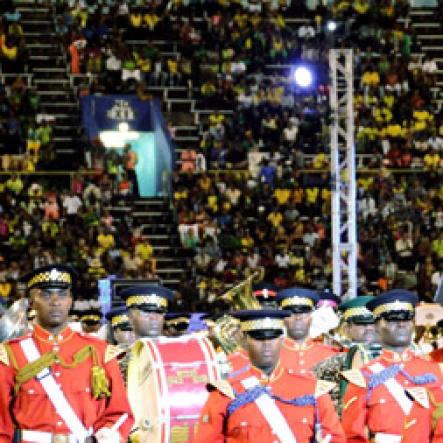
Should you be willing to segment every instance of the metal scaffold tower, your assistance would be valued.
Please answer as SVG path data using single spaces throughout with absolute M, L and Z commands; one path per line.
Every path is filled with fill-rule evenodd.
M 351 49 L 331 49 L 329 53 L 329 64 L 331 80 L 330 92 L 331 122 L 330 130 L 331 148 L 332 228 L 333 292 L 344 299 L 354 298 L 357 294 L 357 241 L 356 234 L 357 224 L 356 191 L 356 173 L 354 135 L 353 93 L 353 54 Z

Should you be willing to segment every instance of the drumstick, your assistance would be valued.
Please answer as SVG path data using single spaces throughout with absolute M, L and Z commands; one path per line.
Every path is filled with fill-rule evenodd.
M 128 417 L 128 413 L 125 413 L 120 416 L 120 417 L 114 424 L 110 429 L 112 430 L 110 431 L 117 431 L 120 427 L 126 420 Z

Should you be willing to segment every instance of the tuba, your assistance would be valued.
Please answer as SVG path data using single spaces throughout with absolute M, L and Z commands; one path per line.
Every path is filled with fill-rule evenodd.
M 252 284 L 258 282 L 264 278 L 264 268 L 260 268 L 235 286 L 231 288 L 218 298 L 229 303 L 234 311 L 249 309 L 261 309 L 261 305 L 252 293 Z M 220 318 L 216 320 L 212 331 L 212 335 L 216 343 L 226 354 L 230 354 L 238 347 L 239 343 L 238 337 L 240 325 L 238 320 L 227 314 L 223 314 Z
M 21 336 L 28 331 L 29 327 L 27 316 L 28 303 L 28 299 L 19 299 L 11 305 L 9 309 L 5 311 L 3 315 L 0 319 L 0 343 L 7 340 Z

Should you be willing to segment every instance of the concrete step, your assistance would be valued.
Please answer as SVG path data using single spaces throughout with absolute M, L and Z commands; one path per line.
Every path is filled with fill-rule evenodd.
M 66 73 L 67 71 L 65 67 L 48 67 L 38 68 L 38 67 L 33 69 L 34 72 L 43 72 L 41 73 L 55 72 Z
M 179 268 L 167 268 L 157 267 L 157 273 L 159 276 L 166 275 L 167 273 L 168 277 L 178 277 L 182 275 L 185 271 L 185 269 Z
M 62 142 L 71 143 L 75 140 L 74 139 L 73 137 L 65 136 L 54 136 L 53 139 L 54 142 Z
M 195 142 L 199 141 L 200 138 L 197 136 L 176 136 L 175 139 L 176 142 Z
M 441 27 L 440 23 L 436 22 L 432 22 L 418 23 L 413 22 L 412 24 L 411 22 L 411 26 L 415 28 L 420 28 L 420 30 L 420 32 L 421 32 L 428 28 L 429 29 L 433 28 L 431 29 L 439 28 Z M 421 29 L 422 28 L 424 28 L 425 29 Z
M 137 200 L 133 203 L 136 206 L 142 206 L 147 204 L 152 205 L 164 205 L 169 203 L 169 201 L 165 199 L 159 198 L 143 198 L 145 199 Z
M 168 264 L 176 262 L 181 263 L 182 263 L 187 259 L 175 257 L 162 257 L 157 259 L 157 263 L 160 264 Z
M 57 37 L 57 35 L 54 31 L 50 30 L 43 30 L 40 32 L 34 31 L 30 31 L 24 30 L 24 35 L 27 42 L 28 37 L 34 38 L 32 37 L 34 37 L 38 39 L 40 37 L 53 37 L 53 38 Z
M 133 211 L 132 213 L 133 217 L 139 217 L 137 218 L 148 217 L 160 217 L 165 215 L 165 212 L 161 211 Z
M 45 78 L 35 78 L 34 81 L 34 83 L 39 85 L 44 84 L 53 84 L 60 85 L 65 84 L 69 85 L 69 80 L 66 78 L 47 79 Z
M 47 97 L 65 97 L 69 96 L 69 91 L 65 91 L 47 90 L 42 90 L 39 88 L 36 92 L 37 95 Z M 73 97 L 72 96 L 69 98 L 73 100 Z
M 418 36 L 417 34 L 417 38 L 423 40 L 443 40 L 443 34 L 429 34 L 423 35 L 425 34 L 419 34 Z M 440 41 L 439 43 L 441 43 Z
M 78 155 L 78 151 L 76 149 L 67 147 L 59 147 L 55 146 L 55 151 L 57 154 L 64 155 Z
M 46 102 L 42 101 L 41 104 L 47 108 L 49 107 L 62 108 L 67 108 L 76 109 L 78 108 L 78 104 L 77 103 L 67 102 L 60 102 L 62 101 L 56 102 Z
M 48 19 L 44 20 L 46 19 L 37 18 L 33 19 L 27 18 L 29 19 L 23 19 L 19 22 L 26 27 L 26 25 L 45 26 L 51 26 L 53 25 L 53 21 Z
M 55 45 L 48 43 L 31 43 L 26 45 L 26 47 L 29 49 L 47 49 L 55 47 Z
M 23 15 L 28 14 L 34 14 L 32 15 L 39 14 L 50 14 L 50 8 L 44 6 L 38 5 L 40 6 L 30 5 L 23 6 L 25 5 L 22 6 L 16 6 L 16 9 Z M 17 5 L 17 1 L 16 0 L 15 4 Z

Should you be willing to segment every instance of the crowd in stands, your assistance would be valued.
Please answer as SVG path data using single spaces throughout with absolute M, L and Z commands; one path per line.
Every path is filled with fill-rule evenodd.
M 86 310 L 96 302 L 98 295 L 97 279 L 113 274 L 123 278 L 156 279 L 156 263 L 153 246 L 137 227 L 132 228 L 131 217 L 116 219 L 111 214 L 107 207 L 127 203 L 130 193 L 123 196 L 107 174 L 75 175 L 70 180 L 65 177 L 43 177 L 20 175 L 15 174 L 1 180 L 0 187 L 0 304 L 8 304 L 21 295 L 24 289 L 18 280 L 20 276 L 35 267 L 61 262 L 73 265 L 79 273 L 77 292 L 78 310 Z
M 281 286 L 306 285 L 321 289 L 331 285 L 330 177 L 328 171 L 328 111 L 326 101 L 327 88 L 320 85 L 315 94 L 296 95 L 282 72 L 267 74 L 262 66 L 288 62 L 295 56 L 317 64 L 322 62 L 330 36 L 322 29 L 328 14 L 320 7 L 313 13 L 315 25 L 302 25 L 296 33 L 277 12 L 257 15 L 239 7 L 231 15 L 220 8 L 216 27 L 207 22 L 198 27 L 201 33 L 200 52 L 206 52 L 209 70 L 199 78 L 203 98 L 214 111 L 203 129 L 200 145 L 182 153 L 182 172 L 175 177 L 175 197 L 183 245 L 194 252 L 195 282 L 202 298 L 213 298 L 231 284 L 248 276 L 259 267 L 266 269 L 266 278 Z M 336 39 L 345 48 L 350 41 L 354 49 L 356 149 L 359 156 L 359 166 L 373 171 L 358 176 L 359 291 L 376 293 L 394 286 L 417 290 L 427 300 L 432 299 L 442 274 L 443 183 L 441 173 L 443 145 L 442 111 L 432 101 L 437 66 L 434 60 L 411 55 L 418 47 L 408 23 L 408 3 L 399 2 L 338 1 L 328 13 L 338 23 Z M 222 109 L 233 109 L 232 115 L 222 113 Z M 223 173 L 234 168 L 237 172 Z
M 179 291 L 193 308 L 203 308 L 227 288 L 263 268 L 267 279 L 281 286 L 304 285 L 322 289 L 331 285 L 331 224 L 328 122 L 327 49 L 333 46 L 354 47 L 356 147 L 359 167 L 369 169 L 358 176 L 359 291 L 376 293 L 394 285 L 418 290 L 423 298 L 431 298 L 441 278 L 443 258 L 443 187 L 441 171 L 443 151 L 443 114 L 433 100 L 433 86 L 437 69 L 435 61 L 413 55 L 420 50 L 409 22 L 407 1 L 336 0 L 329 8 L 320 3 L 285 0 L 205 1 L 56 1 L 56 31 L 69 56 L 71 73 L 91 73 L 92 83 L 79 94 L 132 92 L 148 100 L 151 86 L 183 86 L 201 109 L 211 110 L 208 120 L 200 124 L 200 141 L 181 153 L 181 163 L 171 179 L 181 241 L 192 266 Z M 96 275 L 89 271 L 92 261 L 100 257 L 102 269 L 113 274 L 116 259 L 123 268 L 122 252 L 134 242 L 124 226 L 116 227 L 118 233 L 104 254 L 97 237 L 109 234 L 109 226 L 101 226 L 96 203 L 83 203 L 80 209 L 86 241 L 79 247 L 74 241 L 67 249 L 85 275 Z M 87 166 L 96 166 L 106 173 L 99 186 L 88 184 L 83 189 L 98 189 L 105 197 L 117 160 L 96 144 L 88 144 Z M 315 91 L 304 92 L 294 88 L 286 65 L 298 59 L 308 62 L 320 72 Z M 69 216 L 61 223 L 49 219 L 41 238 L 68 245 L 76 236 L 71 237 Z M 166 52 L 154 42 L 161 39 L 175 41 L 176 51 Z M 337 30 L 332 34 L 325 26 L 328 20 L 336 21 Z M 98 200 L 94 190 L 87 194 Z M 95 285 L 91 277 L 85 284 Z M 139 276 L 137 265 L 132 275 Z
M 0 5 L 0 57 L 1 69 L 3 73 L 11 72 L 13 73 L 22 72 L 27 59 L 27 54 L 24 36 L 23 29 L 20 23 L 21 15 L 16 9 L 12 0 L 3 0 Z
M 2 75 L 0 82 L 0 121 L 1 169 L 5 171 L 34 171 L 37 164 L 46 165 L 51 161 L 53 155 L 52 150 L 52 135 L 54 118 L 42 112 L 40 104 L 40 97 L 35 87 L 29 82 L 28 73 L 28 58 L 23 29 L 21 23 L 21 14 L 15 7 L 13 1 L 5 0 L 0 3 L 0 71 Z

